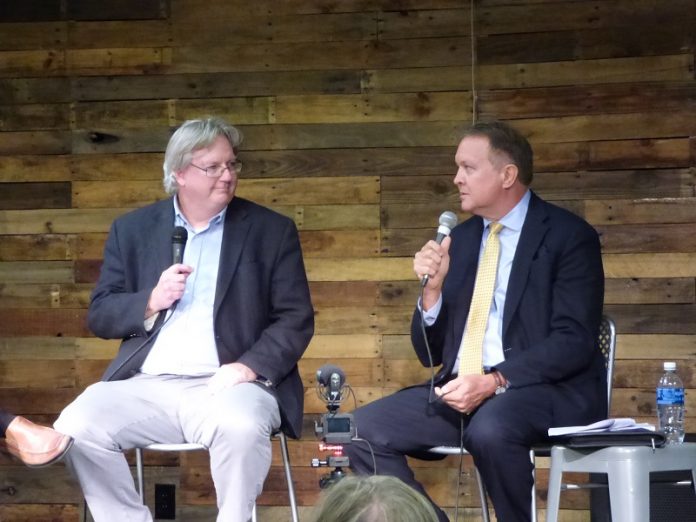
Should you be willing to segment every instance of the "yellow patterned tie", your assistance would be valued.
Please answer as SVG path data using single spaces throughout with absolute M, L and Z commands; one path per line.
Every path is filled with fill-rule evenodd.
M 483 341 L 490 312 L 496 278 L 500 247 L 499 231 L 504 227 L 499 223 L 490 223 L 490 232 L 485 244 L 483 254 L 477 272 L 474 290 L 467 323 L 463 345 L 460 356 L 459 375 L 474 374 L 481 374 L 483 370 L 482 365 L 482 353 Z

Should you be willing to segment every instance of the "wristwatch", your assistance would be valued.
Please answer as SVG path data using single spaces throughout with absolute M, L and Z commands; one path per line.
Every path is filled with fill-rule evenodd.
M 509 384 L 505 383 L 504 385 L 501 375 L 497 371 L 493 371 L 492 374 L 494 377 L 496 384 L 495 396 L 503 393 L 506 392 L 507 388 L 508 388 Z

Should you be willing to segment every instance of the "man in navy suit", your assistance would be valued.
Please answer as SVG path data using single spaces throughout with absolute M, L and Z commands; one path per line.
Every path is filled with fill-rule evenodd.
M 301 429 L 304 391 L 296 366 L 313 333 L 313 311 L 297 231 L 292 220 L 234 195 L 242 165 L 236 156 L 241 137 L 237 130 L 218 118 L 186 121 L 171 137 L 165 154 L 164 187 L 172 197 L 125 215 L 114 221 L 105 246 L 103 267 L 88 310 L 89 327 L 99 337 L 122 339 L 121 346 L 100 383 L 90 386 L 64 410 L 54 426 L 76 440 L 67 460 L 77 476 L 95 521 L 151 521 L 153 517 L 138 497 L 123 450 L 155 443 L 200 443 L 209 450 L 220 521 L 247 521 L 271 464 L 270 434 L 279 428 L 296 437 Z M 173 263 L 172 234 L 175 226 L 186 228 L 188 237 L 182 261 Z
M 603 306 L 604 279 L 598 235 L 585 221 L 567 211 L 545 202 L 528 189 L 533 177 L 533 154 L 528 141 L 505 122 L 476 123 L 462 138 L 455 157 L 457 173 L 454 179 L 463 211 L 473 215 L 440 244 L 430 240 L 414 257 L 414 270 L 419 279 L 429 276 L 412 321 L 412 341 L 419 359 L 425 366 L 439 365 L 432 391 L 427 383 L 410 387 L 356 410 L 355 419 L 358 435 L 370 445 L 357 441 L 345 447 L 355 472 L 394 475 L 425 493 L 408 466 L 406 456 L 431 458 L 426 449 L 439 445 L 463 446 L 471 453 L 489 493 L 499 522 L 529 521 L 531 517 L 532 466 L 528 448 L 546 439 L 548 427 L 585 424 L 606 417 L 606 375 L 597 337 Z M 481 372 L 460 375 L 458 370 L 479 261 L 493 222 L 501 224 L 500 249 L 494 289 L 483 336 Z M 447 516 L 439 509 L 440 520 L 447 521 Z

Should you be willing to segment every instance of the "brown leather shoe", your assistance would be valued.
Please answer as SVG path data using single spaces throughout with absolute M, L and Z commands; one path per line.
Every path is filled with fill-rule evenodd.
M 57 432 L 51 428 L 36 424 L 21 416 L 16 416 L 6 429 L 5 442 L 7 450 L 29 467 L 40 467 L 47 466 L 61 459 L 74 443 L 72 438 Z

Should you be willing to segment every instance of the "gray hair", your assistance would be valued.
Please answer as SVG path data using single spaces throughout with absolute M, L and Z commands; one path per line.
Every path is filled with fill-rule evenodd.
M 315 510 L 313 522 L 438 522 L 438 518 L 432 505 L 424 496 L 394 476 L 363 476 L 351 475 L 342 479 L 328 490 Z
M 224 136 L 235 151 L 243 139 L 240 131 L 220 118 L 209 117 L 203 119 L 187 120 L 174 132 L 167 145 L 163 167 L 164 174 L 163 183 L 165 191 L 170 195 L 176 194 L 178 190 L 175 174 L 190 164 L 192 153 L 196 150 L 210 146 L 219 136 Z

